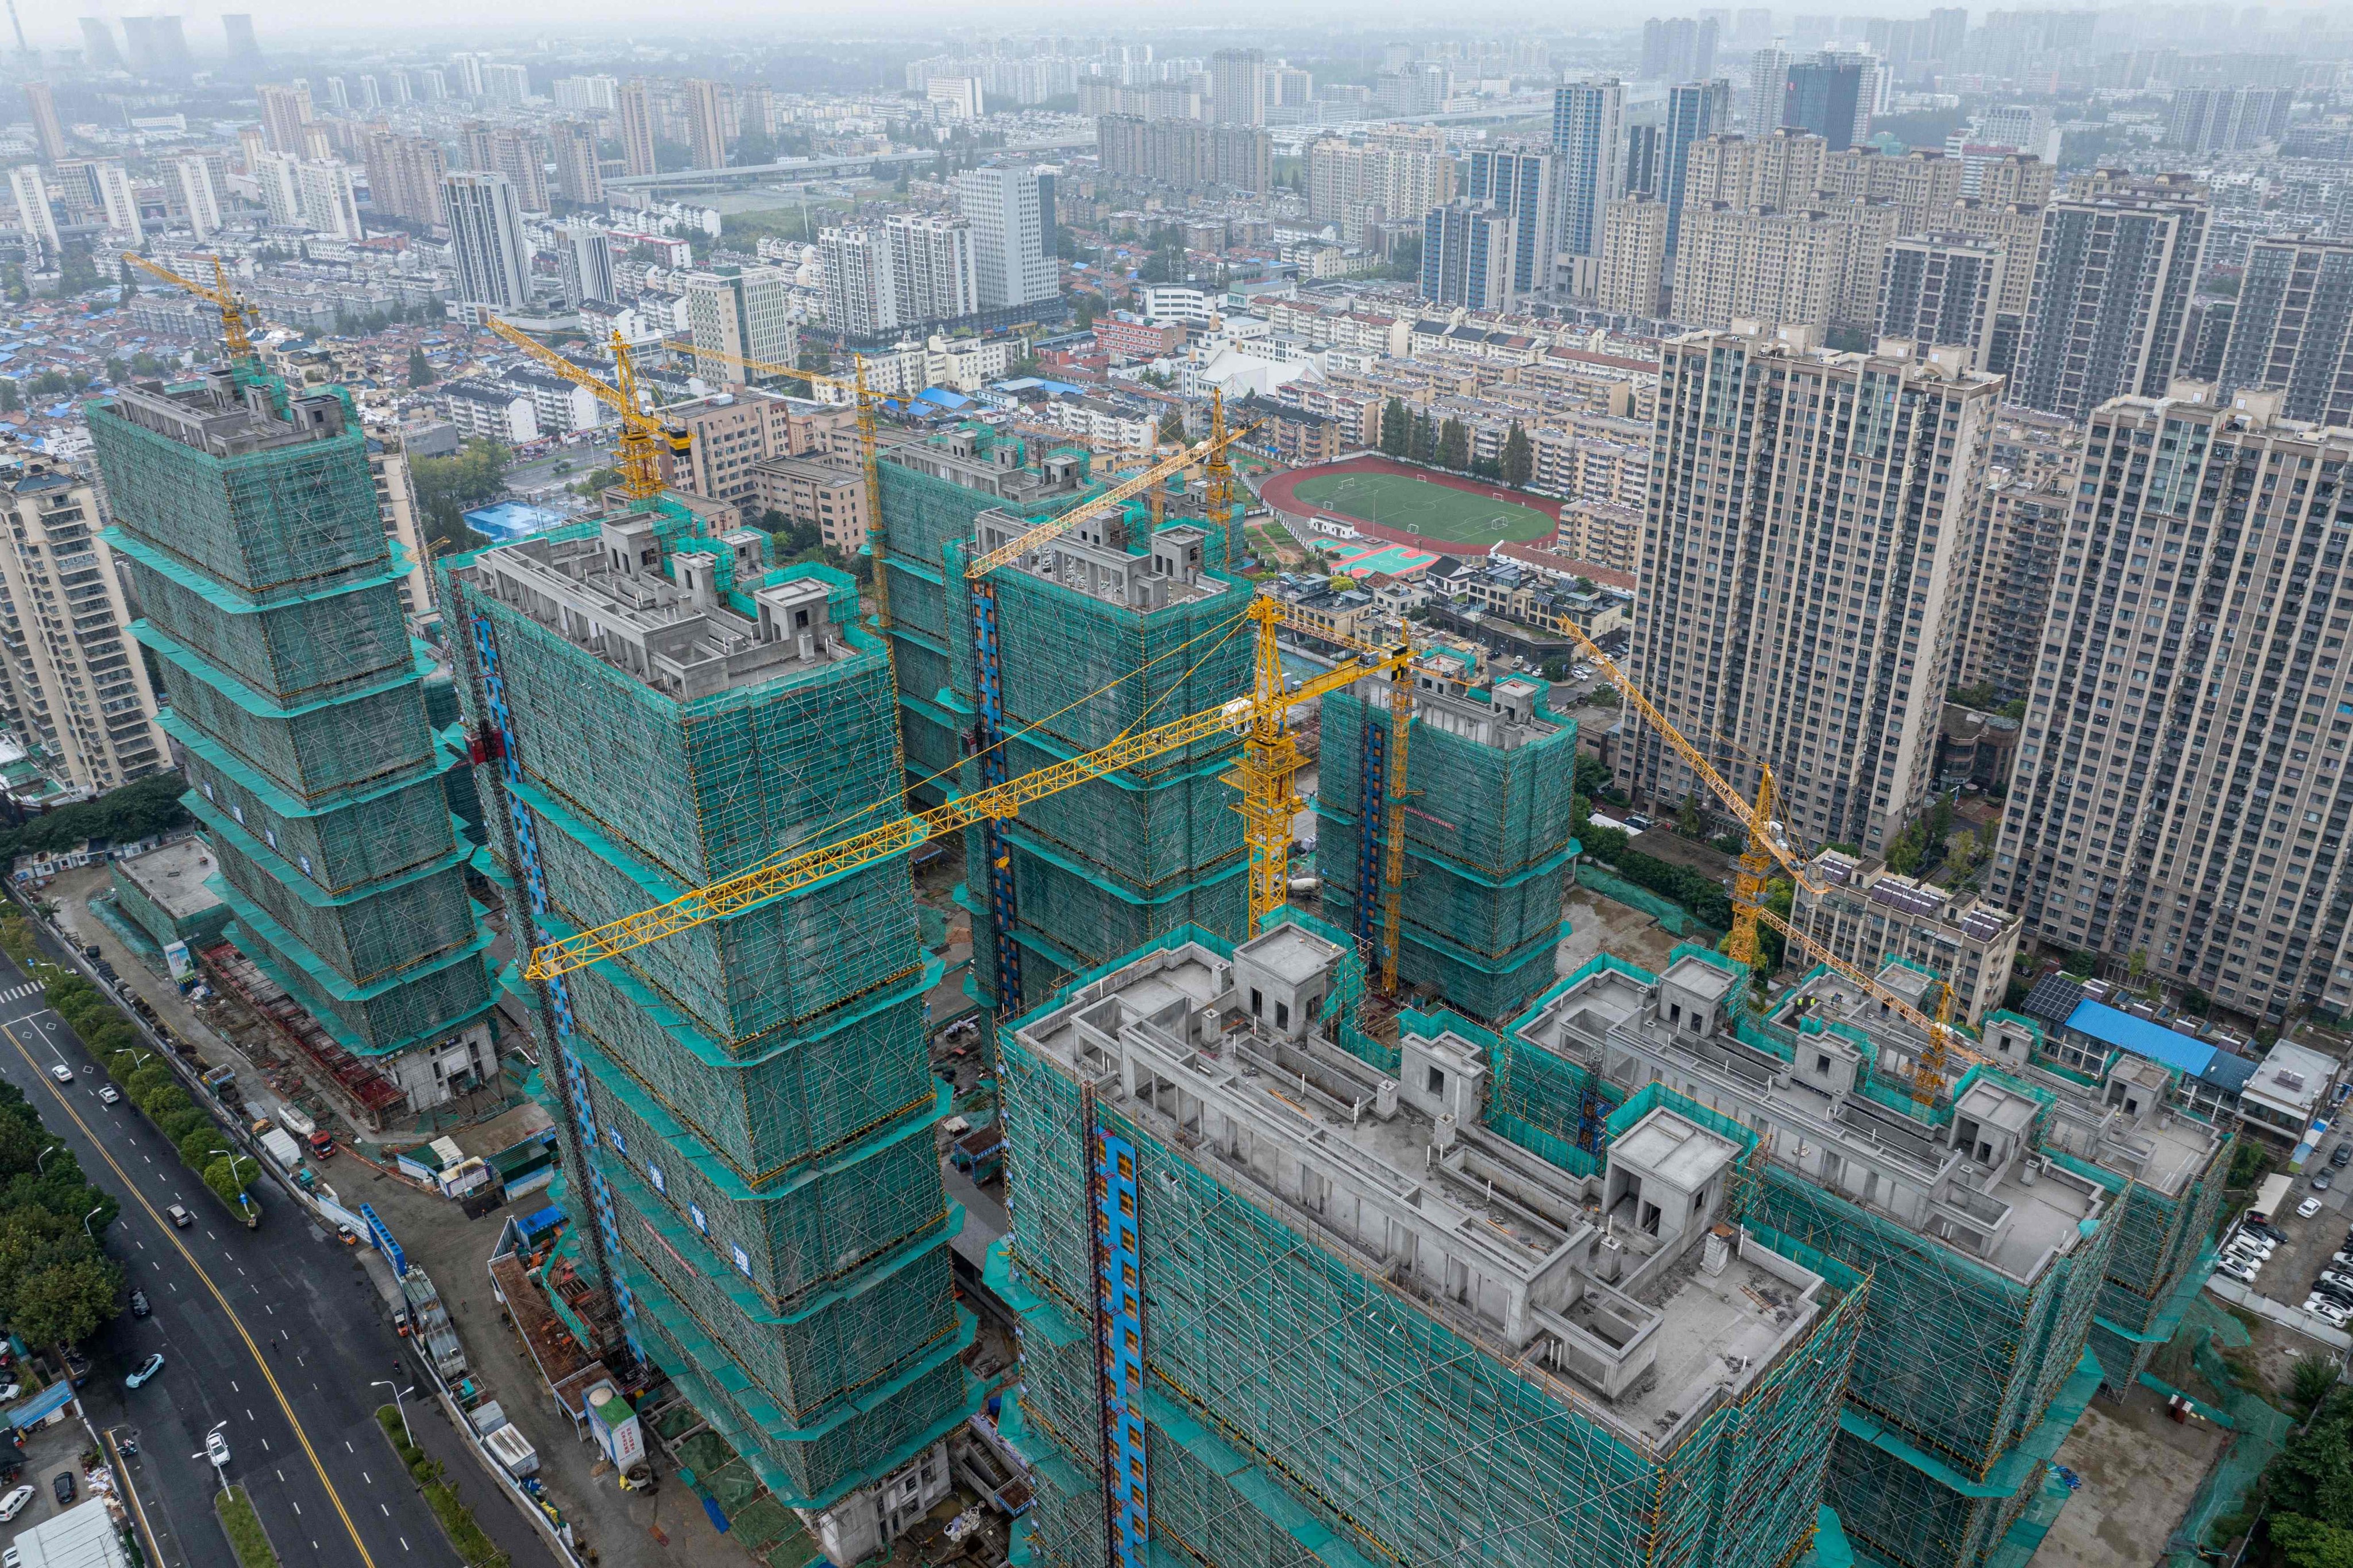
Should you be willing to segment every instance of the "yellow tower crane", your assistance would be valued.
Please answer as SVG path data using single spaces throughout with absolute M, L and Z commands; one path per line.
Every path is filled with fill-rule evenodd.
M 1561 628 L 1746 830 L 1746 846 L 1736 870 L 1733 898 L 1734 925 L 1726 944 L 1727 954 L 1748 965 L 1756 962 L 1758 923 L 1769 924 L 1810 955 L 1925 1033 L 1928 1043 L 1914 1065 L 1913 1099 L 1923 1107 L 1935 1100 L 1954 1061 L 1985 1062 L 1951 1024 L 1953 998 L 1949 983 L 1938 977 L 1938 998 L 1933 1017 L 1892 993 L 1859 967 L 1842 960 L 1765 906 L 1768 879 L 1778 868 L 1808 891 L 1821 893 L 1829 889 L 1808 876 L 1804 864 L 1788 846 L 1781 824 L 1774 818 L 1776 784 L 1770 765 L 1759 762 L 1760 784 L 1754 802 L 1744 797 L 1580 627 L 1564 619 Z
M 1289 709 L 1375 675 L 1404 668 L 1411 656 L 1404 645 L 1372 658 L 1360 655 L 1291 690 L 1272 647 L 1282 613 L 1280 604 L 1261 595 L 1241 614 L 1255 626 L 1260 656 L 1254 690 L 1224 704 L 1116 740 L 1103 746 L 931 809 L 898 816 L 873 829 L 751 869 L 662 904 L 536 948 L 525 973 L 538 982 L 558 977 L 685 930 L 733 915 L 972 825 L 1012 819 L 1034 801 L 1222 732 L 1240 732 L 1246 740 L 1246 763 L 1256 768 L 1261 807 L 1270 794 L 1287 795 L 1297 755 L 1280 722 Z M 1285 888 L 1290 816 L 1262 810 L 1245 819 L 1278 824 L 1268 841 L 1250 844 L 1252 881 Z M 1256 759 L 1250 754 L 1271 744 L 1276 754 Z M 1254 902 L 1251 933 L 1261 926 Z
M 214 284 L 209 287 L 184 277 L 143 257 L 125 251 L 122 259 L 158 278 L 213 304 L 220 310 L 227 352 L 231 362 L 259 360 L 247 324 L 248 320 L 259 325 L 259 313 L 232 289 L 218 257 L 213 258 Z
M 610 384 L 501 319 L 485 314 L 483 323 L 493 332 L 538 359 L 558 376 L 587 390 L 619 411 L 622 431 L 615 450 L 615 461 L 626 494 L 633 502 L 649 500 L 663 490 L 659 457 L 665 450 L 681 459 L 691 452 L 691 434 L 643 408 L 627 344 L 617 331 L 609 342 L 617 370 Z

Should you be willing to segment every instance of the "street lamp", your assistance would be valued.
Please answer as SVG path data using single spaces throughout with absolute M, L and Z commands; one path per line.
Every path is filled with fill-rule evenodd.
M 46 1173 L 44 1169 L 46 1158 L 48 1153 L 55 1152 L 61 1149 L 63 1145 L 52 1145 L 42 1151 L 37 1160 L 37 1176 Z
M 374 1380 L 371 1386 L 384 1386 L 392 1390 L 396 1410 L 401 1419 L 405 1436 L 410 1447 L 415 1448 L 413 1435 L 406 1417 L 405 1409 L 400 1401 L 403 1392 L 414 1392 L 413 1387 L 406 1391 L 400 1390 L 396 1381 Z
M 82 1219 L 86 1234 L 96 1245 L 94 1234 L 90 1229 L 90 1219 L 103 1211 L 103 1205 L 93 1207 Z

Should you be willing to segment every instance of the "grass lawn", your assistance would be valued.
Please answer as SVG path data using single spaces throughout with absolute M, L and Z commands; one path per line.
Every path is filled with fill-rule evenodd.
M 1447 542 L 1482 546 L 1503 542 L 1525 542 L 1550 537 L 1556 529 L 1555 518 L 1535 509 L 1461 490 L 1409 476 L 1366 471 L 1314 477 L 1297 483 L 1293 493 L 1297 502 L 1356 520 L 1373 522 Z
M 242 1487 L 237 1487 L 215 1493 L 215 1509 L 242 1568 L 279 1568 L 279 1561 Z

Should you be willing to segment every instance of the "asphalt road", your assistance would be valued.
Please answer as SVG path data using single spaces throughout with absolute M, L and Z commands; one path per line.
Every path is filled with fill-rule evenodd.
M 283 1563 L 343 1568 L 454 1568 L 459 1559 L 377 1427 L 372 1411 L 389 1395 L 372 1383 L 398 1377 L 405 1392 L 416 1378 L 355 1257 L 265 1181 L 254 1187 L 266 1216 L 256 1233 L 238 1226 L 155 1130 L 128 1104 L 101 1105 L 97 1091 L 107 1080 L 14 963 L 0 957 L 1 1074 L 28 1095 L 49 1128 L 72 1149 L 88 1178 L 123 1205 L 106 1246 L 153 1306 L 146 1321 L 122 1313 L 88 1346 L 92 1369 L 80 1394 L 92 1423 L 116 1438 L 136 1436 L 140 1498 L 167 1568 L 196 1568 L 232 1560 L 211 1508 L 216 1479 L 203 1457 L 205 1433 L 219 1425 L 231 1447 L 228 1480 L 246 1487 Z M 123 1376 L 157 1350 L 167 1358 L 164 1371 L 140 1390 L 126 1389 Z M 178 1202 L 195 1218 L 188 1228 L 173 1228 L 164 1211 Z M 75 1070 L 71 1085 L 58 1083 L 47 1069 L 60 1060 Z

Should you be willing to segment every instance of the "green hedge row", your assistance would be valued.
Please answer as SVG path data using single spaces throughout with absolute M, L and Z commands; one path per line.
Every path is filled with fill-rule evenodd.
M 473 1568 L 512 1568 L 512 1561 L 483 1531 L 469 1508 L 447 1482 L 445 1468 L 410 1442 L 398 1409 L 385 1405 L 375 1411 L 380 1426 L 421 1491 L 460 1559 Z
M 1728 929 L 1733 920 L 1729 894 L 1717 881 L 1694 869 L 1631 849 L 1628 834 L 1587 821 L 1577 824 L 1577 836 L 1585 851 L 1606 864 L 1625 879 L 1677 901 L 1707 925 L 1719 930 Z
M 61 1016 L 132 1104 L 174 1145 L 184 1162 L 231 1210 L 241 1214 L 248 1202 L 244 1189 L 261 1173 L 258 1160 L 235 1149 L 233 1138 L 183 1089 L 172 1068 L 145 1042 L 145 1037 L 102 993 L 78 973 L 45 963 L 38 970 L 47 1005 Z

